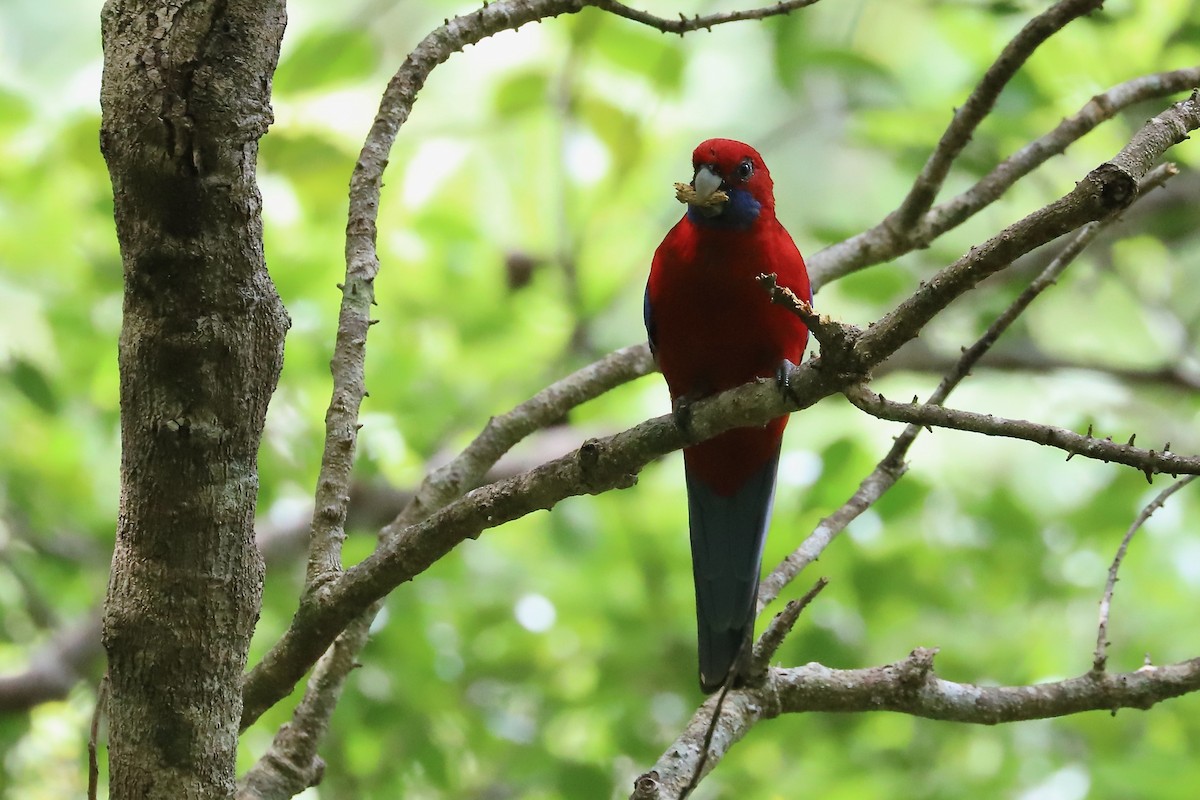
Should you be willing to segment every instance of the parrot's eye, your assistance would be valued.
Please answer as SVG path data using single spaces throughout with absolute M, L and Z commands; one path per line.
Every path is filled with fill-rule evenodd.
M 747 181 L 753 174 L 754 169 L 752 161 L 748 158 L 745 158 L 739 163 L 736 169 L 736 177 L 741 181 Z

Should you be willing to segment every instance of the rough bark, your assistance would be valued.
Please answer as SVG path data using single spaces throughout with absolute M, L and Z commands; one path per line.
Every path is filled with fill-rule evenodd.
M 104 51 L 101 145 L 113 183 L 116 223 L 125 274 L 124 317 L 119 350 L 122 448 L 120 513 L 103 626 L 110 673 L 110 794 L 112 798 L 225 798 L 233 795 L 242 674 L 261 599 L 263 565 L 254 545 L 253 520 L 258 483 L 256 456 L 267 406 L 278 379 L 288 318 L 268 274 L 262 249 L 261 198 L 254 180 L 258 143 L 271 121 L 269 92 L 285 22 L 284 0 L 109 0 L 101 16 Z

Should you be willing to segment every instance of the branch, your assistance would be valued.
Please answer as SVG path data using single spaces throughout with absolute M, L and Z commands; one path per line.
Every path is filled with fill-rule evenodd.
M 778 596 L 779 592 L 820 555 L 845 527 L 879 499 L 907 470 L 904 460 L 908 450 L 922 429 L 920 425 L 910 423 L 886 455 L 850 498 L 835 513 L 824 519 L 799 547 L 780 563 L 760 585 L 757 609 L 758 613 Z M 961 353 L 927 401 L 929 405 L 940 406 L 1008 328 L 1042 291 L 1052 285 L 1055 279 L 1095 236 L 1104 223 L 1094 222 L 1081 229 L 1051 263 L 988 328 L 979 339 Z M 1165 166 L 1155 170 L 1154 181 L 1156 185 L 1175 172 Z M 797 306 L 794 311 L 807 320 L 812 310 Z M 791 304 L 786 295 L 777 299 L 773 293 L 773 301 Z
M 1045 354 L 1031 345 L 1027 347 L 1000 349 L 989 352 L 978 364 L 980 368 L 1010 372 L 1025 372 L 1084 371 L 1102 374 L 1133 387 L 1145 387 L 1149 385 L 1185 392 L 1200 392 L 1200 374 L 1182 364 L 1165 364 L 1159 367 L 1132 368 L 1072 360 Z M 933 351 L 918 340 L 906 346 L 874 372 L 876 377 L 894 371 L 908 371 L 940 374 L 953 367 L 955 360 Z
M 1100 8 L 1104 0 L 1060 0 L 1044 12 L 1030 20 L 1003 50 L 989 68 L 963 105 L 955 111 L 952 120 L 900 206 L 882 222 L 895 233 L 910 230 L 921 216 L 927 212 L 946 178 L 952 164 L 969 141 L 974 131 L 992 109 L 1001 91 L 1038 46 L 1073 20 Z
M 305 588 L 310 595 L 342 573 L 341 555 L 350 498 L 351 472 L 357 439 L 359 411 L 366 392 L 364 380 L 366 339 L 371 325 L 370 309 L 374 302 L 374 279 L 380 268 L 376 249 L 377 219 L 383 175 L 393 143 L 429 73 L 454 53 L 493 34 L 559 14 L 577 12 L 587 4 L 582 0 L 504 0 L 465 16 L 458 16 L 432 32 L 412 51 L 383 94 L 378 113 L 365 142 L 351 178 L 345 254 L 347 267 L 334 352 L 331 364 L 334 386 L 326 420 L 325 446 L 316 491 Z M 269 752 L 248 776 L 245 791 L 251 791 L 269 776 L 278 777 L 280 765 L 294 765 L 304 774 L 340 694 L 352 658 L 365 641 L 369 620 L 361 622 L 362 636 L 343 637 L 343 646 L 331 652 L 324 675 L 316 674 L 290 728 L 281 730 Z M 422 504 L 432 503 L 428 480 L 409 507 L 419 519 Z
M 631 8 L 615 0 L 594 0 L 588 4 L 619 16 L 654 28 L 665 33 L 675 33 L 682 37 L 685 33 L 701 30 L 711 30 L 712 26 L 739 21 L 764 19 L 769 17 L 789 14 L 792 11 L 813 5 L 820 0 L 785 0 L 771 6 L 745 11 L 726 12 L 702 16 L 697 15 L 689 19 L 680 12 L 678 20 L 662 18 L 644 11 Z
M 414 519 L 413 524 L 428 518 L 429 513 L 459 498 L 515 444 L 530 433 L 559 419 L 574 407 L 619 385 L 649 372 L 654 365 L 645 344 L 621 349 L 557 382 L 505 414 L 492 418 L 481 433 L 457 458 L 428 476 L 399 517 L 384 528 L 384 541 L 394 538 L 397 531 L 409 531 L 403 520 Z M 249 677 L 245 696 L 250 699 L 253 679 L 266 669 L 285 670 L 293 687 L 310 665 L 298 659 L 283 666 L 267 667 L 258 664 Z M 262 707 L 248 705 L 242 720 L 243 729 L 253 722 L 263 710 L 282 698 L 274 696 Z M 292 627 L 296 627 L 311 599 L 302 603 Z M 294 761 L 298 756 L 279 753 L 276 758 Z M 305 659 L 314 659 L 320 654 L 305 649 Z M 502 479 L 497 483 L 509 483 L 528 473 Z M 385 590 L 372 600 L 384 596 Z
M 760 613 L 802 570 L 812 563 L 848 524 L 889 490 L 905 472 L 904 458 L 922 428 L 911 423 L 896 440 L 890 450 L 847 502 L 820 524 L 760 585 L 756 613 Z M 940 405 L 1019 316 L 1065 269 L 1116 216 L 1088 224 L 1079 230 L 1043 271 L 961 356 L 941 381 L 929 399 L 929 404 Z M 761 638 L 756 653 L 756 665 L 765 670 L 767 660 L 790 630 L 799 612 L 823 585 L 823 580 L 800 601 L 792 601 L 771 623 Z M 775 302 L 790 308 L 805 321 L 823 327 L 825 335 L 821 337 L 823 354 L 827 342 L 838 342 L 844 337 L 826 320 L 815 318 L 810 307 L 785 290 L 781 292 L 772 281 L 760 279 Z M 1164 164 L 1154 169 L 1141 183 L 1142 191 L 1158 186 L 1177 172 L 1173 164 Z M 693 771 L 697 773 L 720 758 L 708 752 L 709 740 L 705 739 L 703 755 Z M 638 784 L 644 791 L 655 779 L 650 775 L 643 775 Z M 699 775 L 693 774 L 689 786 L 697 782 Z
M 482 432 L 451 462 L 429 474 L 396 519 L 384 528 L 381 535 L 387 538 L 456 499 L 478 482 L 513 445 L 540 428 L 550 425 L 576 406 L 652 370 L 654 364 L 644 344 L 617 351 L 555 383 L 507 413 L 490 419 Z M 290 797 L 320 778 L 320 764 L 315 753 L 357 654 L 364 645 L 375 612 L 374 606 L 352 623 L 319 661 L 304 698 L 293 717 L 293 721 L 280 730 L 268 752 L 245 777 L 239 799 Z
M 1134 200 L 1140 180 L 1149 173 L 1151 166 L 1172 146 L 1187 139 L 1188 132 L 1200 126 L 1200 94 L 1199 90 L 1150 120 L 1114 158 L 1096 168 L 1070 192 L 1055 202 L 1015 223 L 937 274 L 910 297 L 864 332 L 855 345 L 857 358 L 864 363 L 876 364 L 918 333 L 927 322 L 954 299 L 1031 250 L 1090 222 L 1104 218 L 1122 210 Z
M 689 437 L 685 437 L 669 414 L 657 417 L 614 436 L 586 441 L 578 450 L 515 477 L 479 488 L 387 541 L 373 553 L 319 593 L 306 597 L 287 631 L 247 677 L 244 689 L 245 706 L 243 728 L 288 692 L 344 625 L 370 603 L 417 575 L 464 540 L 533 511 L 551 508 L 563 498 L 584 494 L 594 494 L 635 485 L 637 472 L 651 461 L 696 440 L 707 439 L 729 428 L 760 424 L 795 409 L 796 403 L 781 396 L 773 379 L 763 379 L 694 404 Z M 797 369 L 790 384 L 804 406 L 838 390 L 835 383 L 808 364 Z
M 863 481 L 853 495 L 834 513 L 822 520 L 815 530 L 760 583 L 756 613 L 761 613 L 798 574 L 816 559 L 849 524 L 893 486 L 906 470 L 905 456 L 922 428 L 921 424 L 911 423 L 897 438 L 889 452 Z M 1041 292 L 1050 287 L 1066 268 L 1116 216 L 1111 216 L 1102 221 L 1090 223 L 1081 228 L 1043 271 L 988 328 L 980 339 L 964 350 L 927 401 L 930 406 L 940 406 L 1000 337 Z M 785 290 L 781 291 L 770 282 L 760 280 L 771 293 L 772 301 L 789 307 L 817 331 L 821 331 L 822 356 L 827 342 L 837 346 L 846 339 L 843 329 L 823 318 L 814 317 L 812 309 Z M 1178 172 L 1174 164 L 1163 164 L 1152 170 L 1140 183 L 1138 198 L 1144 197 L 1149 190 L 1160 186 Z
M 1129 80 L 1095 96 L 1074 115 L 1065 119 L 1052 131 L 1018 150 L 967 190 L 930 210 L 907 230 L 894 230 L 884 221 L 870 229 L 824 249 L 806 259 L 814 290 L 836 279 L 868 266 L 890 260 L 928 244 L 994 202 L 1019 180 L 1098 126 L 1131 105 L 1188 90 L 1200 84 L 1200 66 L 1152 74 Z
M 374 297 L 373 281 L 380 268 L 376 248 L 377 221 L 383 173 L 399 129 L 407 119 L 417 95 L 433 69 L 455 53 L 494 34 L 548 17 L 577 12 L 588 4 L 583 0 L 503 0 L 454 18 L 424 37 L 386 87 L 375 119 L 357 161 L 351 178 L 345 253 L 347 268 L 331 370 L 334 378 L 333 394 L 326 418 L 326 441 L 317 487 L 306 586 L 312 592 L 341 573 L 341 547 L 344 540 L 351 467 L 357 439 L 359 409 L 366 392 L 364 383 L 365 349 Z
M 1147 475 L 1148 481 L 1155 474 L 1200 474 L 1200 456 L 1183 456 L 1169 452 L 1165 447 L 1162 452 L 1133 447 L 1133 436 L 1127 444 L 1114 443 L 1111 439 L 1096 439 L 1090 433 L 1083 435 L 1052 426 L 1021 420 L 1014 420 L 927 404 L 893 402 L 862 386 L 847 388 L 845 395 L 857 408 L 879 418 L 925 426 L 936 426 L 1002 437 L 1020 439 L 1063 450 L 1071 457 L 1078 455 L 1101 461 L 1117 463 L 1136 468 Z
M 385 528 L 384 535 L 392 535 L 421 520 L 477 486 L 497 461 L 517 443 L 532 433 L 560 419 L 573 408 L 599 396 L 618 386 L 654 371 L 655 365 L 645 343 L 620 349 L 552 384 L 505 414 L 490 418 L 482 432 L 452 461 L 430 473 L 424 480 L 411 501 L 397 518 Z
M 1115 215 L 1083 226 L 1055 256 L 1045 268 L 1021 293 L 1005 312 L 992 324 L 984 335 L 965 351 L 946 375 L 928 402 L 940 405 L 955 386 L 965 378 L 995 344 L 999 337 L 1033 301 L 1040 294 L 1055 283 L 1068 266 L 1108 227 L 1120 218 Z M 1168 180 L 1178 174 L 1178 168 L 1173 163 L 1165 163 L 1154 168 L 1140 181 L 1135 202 L 1146 196 L 1151 189 L 1159 188 Z M 1173 381 L 1182 382 L 1184 378 L 1178 369 L 1174 369 Z M 1146 371 L 1126 371 L 1142 378 L 1146 377 Z M 1169 374 L 1163 378 L 1173 378 Z
M 1140 512 L 1123 537 L 1109 570 L 1104 592 L 1100 604 L 1097 642 L 1093 662 L 1093 672 L 1098 673 L 1104 672 L 1107 661 L 1107 632 L 1110 608 L 1120 567 L 1132 538 L 1154 512 L 1163 506 L 1168 498 L 1194 480 L 1196 476 L 1190 475 L 1173 483 L 1161 492 Z
M 965 378 L 984 355 L 992 348 L 999 338 L 1033 302 L 1039 295 L 1055 283 L 1065 270 L 1104 230 L 1118 219 L 1116 214 L 1100 220 L 1091 222 L 1079 229 L 1043 270 L 1019 295 L 1012 303 L 988 328 L 984 335 L 963 352 L 952 370 L 944 376 L 927 403 L 940 406 L 956 386 Z M 1144 196 L 1149 190 L 1160 187 L 1179 171 L 1174 164 L 1166 163 L 1153 168 L 1140 180 L 1133 203 Z M 911 434 L 915 436 L 917 427 Z
M 1147 709 L 1164 700 L 1200 690 L 1200 658 L 1162 667 L 1146 666 L 1132 672 L 1116 674 L 1090 672 L 1073 679 L 1025 686 L 986 687 L 942 680 L 933 671 L 934 650 L 919 648 L 900 662 L 867 669 L 837 670 L 813 663 L 798 668 L 770 670 L 762 687 L 733 691 L 727 696 L 712 739 L 712 748 L 702 773 L 716 764 L 719 758 L 757 723 L 786 713 L 894 711 L 928 719 L 987 725 L 1057 717 L 1093 710 L 1113 712 L 1122 708 Z M 701 746 L 710 723 L 713 698 L 701 707 L 653 770 L 639 777 L 630 800 L 675 800 L 703 758 Z
M 280 728 L 267 752 L 248 772 L 239 785 L 235 800 L 286 800 L 319 783 L 324 773 L 324 761 L 317 756 L 317 749 L 329 726 L 329 722 L 350 672 L 357 666 L 356 657 L 366 643 L 377 608 L 373 606 L 351 623 L 319 660 L 308 683 L 305 694 L 294 713 L 291 721 Z
M 382 177 L 392 145 L 429 73 L 452 54 L 495 33 L 560 14 L 577 12 L 590 3 L 585 0 L 504 0 L 449 21 L 426 37 L 409 56 L 386 88 L 375 120 L 360 155 L 351 180 L 346 247 L 347 272 L 331 369 L 335 386 L 326 419 L 326 441 L 317 487 L 306 580 L 306 595 L 315 595 L 342 574 L 341 551 L 348 511 L 352 461 L 357 439 L 359 409 L 366 394 L 364 379 L 366 338 L 371 324 L 370 307 L 374 302 L 373 282 L 379 268 L 376 246 L 376 226 Z M 414 501 L 384 533 L 392 533 L 421 520 L 474 484 L 506 449 L 536 427 L 547 424 L 546 411 L 583 401 L 577 397 L 555 395 L 553 386 L 534 405 L 497 426 L 500 436 L 486 428 L 471 450 L 424 483 Z M 629 348 L 601 368 L 594 387 L 610 379 L 623 382 L 651 370 L 646 346 Z M 759 11 L 682 22 L 679 32 L 738 19 L 762 18 L 813 3 L 817 0 L 797 0 Z M 650 25 L 655 19 L 614 2 L 595 4 Z M 258 715 L 250 713 L 243 715 L 243 728 Z M 617 375 L 607 373 L 605 367 L 615 367 Z M 303 602 L 296 619 L 305 612 Z
M 483 432 L 455 460 L 427 476 L 419 491 L 426 496 L 421 507 L 441 507 L 479 479 L 480 470 L 489 470 L 502 453 L 534 429 L 560 417 L 576 405 L 650 371 L 654 367 L 645 344 L 621 349 L 546 388 L 514 409 L 489 421 Z M 101 654 L 97 623 L 59 634 L 27 672 L 0 679 L 0 710 L 24 709 L 50 699 L 61 699 L 77 679 L 64 680 Z M 905 472 L 904 451 L 893 450 L 837 512 L 824 519 L 806 540 L 763 580 L 758 597 L 758 613 L 779 595 L 779 591 L 822 553 L 837 534 L 877 500 Z M 371 506 L 362 525 L 384 525 L 386 509 L 407 508 L 402 518 L 413 514 L 414 494 L 376 487 L 351 485 L 349 513 L 353 516 L 357 508 Z M 268 560 L 276 559 L 300 531 L 282 530 L 265 523 L 256 530 L 259 548 Z M 1067 263 L 1062 252 L 1030 288 L 1044 289 Z M 1164 163 L 1142 182 L 1141 193 L 1175 174 L 1175 167 Z M 960 359 L 953 372 L 966 375 L 974 364 Z M 1072 246 L 1077 253 L 1093 225 L 1087 225 Z M 817 328 L 839 325 L 819 318 L 808 321 Z M 998 334 L 994 324 L 984 338 L 993 341 Z M 978 353 L 979 341 L 963 355 Z M 1027 290 L 1015 303 L 1026 303 Z M 915 436 L 921 427 L 914 425 L 909 427 Z M 493 480 L 511 476 L 492 474 Z
M 31 657 L 29 666 L 21 673 L 0 677 L 0 713 L 25 711 L 41 703 L 65 698 L 91 665 L 99 660 L 102 654 L 100 631 L 100 616 L 98 610 L 81 622 L 59 632 Z
M 914 335 L 945 305 L 1022 254 L 1066 232 L 1129 205 L 1137 188 L 1136 180 L 1150 170 L 1145 156 L 1161 153 L 1200 124 L 1200 100 L 1196 95 L 1153 119 L 1114 160 L 1095 169 L 1065 197 L 1006 229 L 956 262 L 859 337 L 839 370 L 826 369 L 819 358 L 790 371 L 788 398 L 782 396 L 773 380 L 759 380 L 694 404 L 690 437 L 685 439 L 669 415 L 653 419 L 615 436 L 587 442 L 577 451 L 514 478 L 478 489 L 393 538 L 341 577 L 304 598 L 288 630 L 247 677 L 244 687 L 243 728 L 288 693 L 345 625 L 371 603 L 419 573 L 465 539 L 535 510 L 548 509 L 566 497 L 632 486 L 644 464 L 686 444 L 706 439 L 731 428 L 765 424 L 768 420 L 799 409 L 861 381 L 868 371 Z M 1168 469 L 1177 457 L 1161 455 L 1157 463 Z
M 751 682 L 765 675 L 771 659 L 793 628 L 800 615 L 816 597 L 828 584 L 828 579 L 824 577 L 818 579 L 814 586 L 800 598 L 788 602 L 783 610 L 776 615 L 755 644 L 750 672 Z
M 776 599 L 784 587 L 820 556 L 832 542 L 850 523 L 881 498 L 908 469 L 903 460 L 903 450 L 895 456 L 890 455 L 882 460 L 862 482 L 850 498 L 832 514 L 824 518 L 799 546 L 774 568 L 768 576 L 761 581 L 756 606 L 756 617 L 768 605 Z
M 357 437 L 359 409 L 364 395 L 365 345 L 370 324 L 370 307 L 374 302 L 373 281 L 379 267 L 376 245 L 376 226 L 383 173 L 393 144 L 430 72 L 454 53 L 495 33 L 565 13 L 574 13 L 589 5 L 663 30 L 679 33 L 743 19 L 760 19 L 814 4 L 818 0 L 792 0 L 754 11 L 720 14 L 673 22 L 628 7 L 614 0 L 503 0 L 450 20 L 430 34 L 416 47 L 388 85 L 351 179 L 346 248 L 347 271 L 333 359 L 334 390 L 326 420 L 326 443 L 318 484 L 306 586 L 311 590 L 340 574 L 351 467 Z M 478 453 L 464 453 L 464 458 L 427 481 L 397 524 L 415 522 L 461 493 L 461 487 L 475 481 L 485 473 L 472 464 Z
M 1063 120 L 1054 130 L 1023 147 L 1000 164 L 968 190 L 931 210 L 913 230 L 917 242 L 929 242 L 962 222 L 1003 195 L 1012 185 L 1053 156 L 1063 153 L 1068 146 L 1120 111 L 1134 104 L 1190 90 L 1200 84 L 1200 66 L 1142 76 L 1119 84 L 1106 92 L 1094 96 L 1074 115 Z
M 817 558 L 842 530 L 890 489 L 906 470 L 904 458 L 922 429 L 919 425 L 909 424 L 885 456 L 846 503 L 819 524 L 817 528 L 762 581 L 758 595 L 756 614 L 773 601 L 784 587 Z M 964 350 L 929 398 L 928 404 L 941 405 L 979 361 L 1019 316 L 1066 268 L 1115 216 L 1103 221 L 1091 223 L 1078 231 L 1043 271 L 989 327 L 977 341 Z M 1178 172 L 1172 164 L 1165 164 L 1154 169 L 1142 182 L 1143 191 L 1159 185 Z M 803 315 L 811 310 L 797 306 L 796 313 Z M 777 627 L 773 620 L 768 633 Z M 769 641 L 765 633 L 762 642 Z M 782 300 L 791 303 L 785 295 Z
M 477 485 L 510 478 L 574 448 L 585 438 L 616 432 L 617 428 L 560 424 L 553 424 L 522 440 L 522 447 L 508 451 L 480 478 Z M 353 478 L 349 492 L 349 504 L 346 522 L 347 530 L 379 530 L 395 520 L 413 500 L 417 487 L 397 487 L 382 478 Z M 255 531 L 256 543 L 269 571 L 281 564 L 291 564 L 304 554 L 311 528 L 312 505 L 305 510 L 297 509 L 296 513 L 277 520 L 271 517 L 258 520 Z M 451 456 L 439 451 L 429 457 L 429 463 L 446 464 Z M 648 363 L 653 363 L 644 344 L 629 349 L 641 354 Z

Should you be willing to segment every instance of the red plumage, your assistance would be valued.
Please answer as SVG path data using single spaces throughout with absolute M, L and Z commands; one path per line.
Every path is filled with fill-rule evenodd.
M 659 246 L 653 259 L 646 292 L 646 320 L 651 343 L 673 400 L 687 402 L 764 377 L 773 377 L 783 360 L 800 363 L 809 333 L 800 318 L 773 303 L 755 278 L 762 273 L 775 273 L 779 283 L 807 300 L 812 294 L 802 255 L 775 215 L 772 179 L 760 155 L 748 145 L 723 138 L 703 141 L 693 153 L 693 185 L 701 201 L 718 189 L 729 197 L 722 203 L 692 205 Z M 788 418 L 780 416 L 763 427 L 735 429 L 685 449 L 701 642 L 701 684 L 707 691 L 719 687 L 753 629 L 753 607 L 781 437 Z M 714 629 L 728 633 L 728 639 L 705 665 L 705 628 L 714 615 L 721 619 Z M 738 574 L 721 575 L 722 566 L 701 562 L 724 559 L 728 552 Z M 722 585 L 727 577 L 737 585 L 734 590 Z

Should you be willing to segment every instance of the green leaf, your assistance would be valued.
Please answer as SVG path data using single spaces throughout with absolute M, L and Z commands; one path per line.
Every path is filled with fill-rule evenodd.
M 538 69 L 531 69 L 508 76 L 496 89 L 493 99 L 494 110 L 500 117 L 512 117 L 526 112 L 545 108 L 549 89 L 549 78 L 545 71 Z
M 57 396 L 52 386 L 42 371 L 25 359 L 17 358 L 9 366 L 8 370 L 13 386 L 32 403 L 46 413 L 53 414 L 58 411 L 60 404 Z
M 895 300 L 911 289 L 912 279 L 901 270 L 891 266 L 882 266 L 871 269 L 852 273 L 836 282 L 838 290 L 853 298 L 874 303 L 883 303 Z
M 291 53 L 285 55 L 275 74 L 274 89 L 280 93 L 306 92 L 354 82 L 369 76 L 380 64 L 379 49 L 370 34 L 362 30 L 334 29 L 329 31 L 318 30 L 301 39 Z
M 613 65 L 644 77 L 657 88 L 675 93 L 682 87 L 685 61 L 678 37 L 670 37 L 640 26 L 621 25 L 617 27 L 607 26 L 594 38 L 592 51 Z
M 22 96 L 8 89 L 0 87 L 0 135 L 9 135 L 13 132 L 17 131 L 29 123 L 32 117 L 32 112 L 30 106 Z
M 580 99 L 578 106 L 579 115 L 596 135 L 606 146 L 613 157 L 614 174 L 624 175 L 635 165 L 640 154 L 642 125 L 639 118 L 595 95 L 591 95 Z

